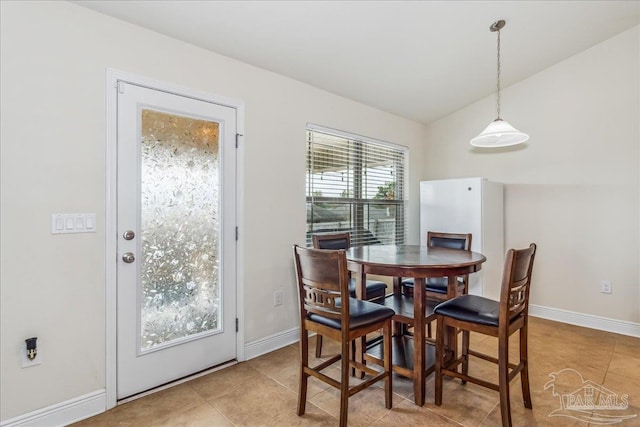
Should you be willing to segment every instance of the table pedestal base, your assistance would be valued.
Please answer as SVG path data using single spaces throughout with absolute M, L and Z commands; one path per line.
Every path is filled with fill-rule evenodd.
M 421 382 L 416 372 L 414 375 L 414 337 L 406 335 L 402 335 L 392 337 L 392 371 L 407 378 L 413 379 L 414 383 L 414 395 L 416 399 L 415 403 L 420 406 L 424 406 L 424 401 L 418 402 L 418 396 L 426 396 L 425 389 L 426 377 L 435 371 L 435 346 L 428 343 L 425 346 L 425 371 Z M 383 350 L 381 342 L 375 342 L 367 346 L 365 355 L 365 359 L 379 364 L 383 358 Z

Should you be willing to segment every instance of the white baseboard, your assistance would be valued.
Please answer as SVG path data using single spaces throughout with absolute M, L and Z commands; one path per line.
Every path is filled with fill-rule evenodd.
M 0 427 L 41 427 L 45 426 L 49 427 L 64 426 L 98 414 L 104 412 L 106 407 L 106 390 L 103 389 L 90 393 L 41 409 L 10 419 L 0 422 Z
M 10 419 L 0 421 L 0 427 L 51 427 L 64 426 L 93 416 L 105 412 L 106 408 L 106 390 L 103 389 L 44 408 Z M 246 344 L 244 349 L 246 361 L 281 348 L 299 341 L 299 328 L 297 327 Z
M 249 360 L 299 341 L 300 335 L 299 328 L 297 327 L 248 343 L 245 346 L 245 360 Z
M 579 326 L 632 336 L 636 337 L 640 337 L 640 324 L 632 322 L 618 320 L 604 317 L 548 307 L 535 305 L 529 305 L 529 314 L 532 316 Z
M 574 325 L 626 335 L 640 338 L 640 323 L 636 323 L 576 312 L 549 307 L 536 305 L 529 305 L 529 314 L 532 316 Z M 296 327 L 252 342 L 245 345 L 245 352 L 246 360 L 254 358 L 299 341 L 299 328 Z

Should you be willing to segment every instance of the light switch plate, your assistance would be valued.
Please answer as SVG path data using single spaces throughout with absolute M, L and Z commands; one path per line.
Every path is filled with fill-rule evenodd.
M 54 234 L 81 233 L 96 233 L 96 213 L 55 213 L 51 215 L 51 233 Z

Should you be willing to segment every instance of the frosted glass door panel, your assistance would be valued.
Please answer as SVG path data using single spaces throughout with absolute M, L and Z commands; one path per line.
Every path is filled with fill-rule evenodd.
M 122 82 L 117 87 L 117 251 L 117 398 L 122 399 L 232 360 L 236 357 L 236 177 L 236 110 L 214 102 Z
M 144 109 L 141 113 L 141 165 L 140 169 L 141 201 L 141 247 L 142 260 L 140 280 L 140 350 L 144 351 L 159 345 L 203 333 L 215 331 L 219 328 L 219 244 L 219 200 L 218 123 Z

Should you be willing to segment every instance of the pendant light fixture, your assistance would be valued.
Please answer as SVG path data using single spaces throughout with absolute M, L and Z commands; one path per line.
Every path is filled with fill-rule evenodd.
M 470 144 L 477 147 L 501 147 L 510 146 L 522 143 L 529 139 L 528 135 L 516 129 L 500 117 L 500 37 L 500 31 L 505 25 L 505 20 L 499 20 L 490 26 L 490 32 L 497 32 L 497 110 L 496 119 L 492 122 L 477 136 L 470 141 Z

